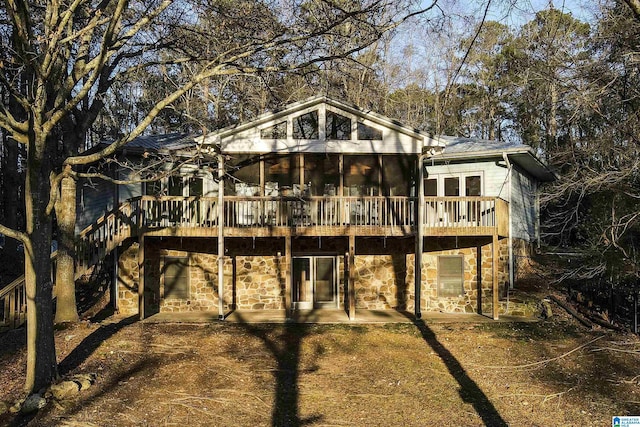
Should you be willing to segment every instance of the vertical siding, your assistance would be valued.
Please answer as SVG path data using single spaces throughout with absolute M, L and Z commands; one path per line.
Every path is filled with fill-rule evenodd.
M 126 184 L 118 186 L 118 203 L 120 204 L 131 198 L 138 197 L 142 195 L 143 182 L 138 182 L 136 183 Z M 119 171 L 119 179 L 124 180 L 133 179 L 130 171 Z
M 535 181 L 530 177 L 514 166 L 512 180 L 512 196 L 511 209 L 512 215 L 513 237 L 523 239 L 529 242 L 535 240 L 536 217 L 535 200 Z
M 76 231 L 78 232 L 82 230 L 92 223 L 106 212 L 111 211 L 114 207 L 114 196 L 115 190 L 113 184 L 102 180 L 94 180 L 92 183 L 85 180 L 78 181 L 77 214 Z

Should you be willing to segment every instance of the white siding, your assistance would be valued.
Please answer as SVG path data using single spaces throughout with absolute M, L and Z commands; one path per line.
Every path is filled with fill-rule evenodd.
M 512 177 L 512 196 L 511 209 L 513 233 L 513 237 L 523 239 L 530 242 L 535 240 L 536 216 L 535 200 L 536 186 L 535 180 L 526 175 L 514 167 Z
M 440 165 L 431 165 L 428 159 L 425 161 L 427 176 L 436 175 L 440 175 L 444 176 L 451 175 L 472 175 L 479 172 L 482 176 L 483 196 L 500 197 L 506 200 L 508 199 L 508 189 L 506 181 L 507 175 L 507 168 L 496 165 L 496 161 L 490 161 L 467 163 L 448 164 Z

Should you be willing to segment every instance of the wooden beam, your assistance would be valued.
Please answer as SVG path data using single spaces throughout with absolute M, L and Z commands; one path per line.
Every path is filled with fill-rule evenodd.
M 498 271 L 499 262 L 498 235 L 494 232 L 492 240 L 492 303 L 493 319 L 498 321 L 499 317 L 499 294 Z
M 225 317 L 224 304 L 224 255 L 225 251 L 224 232 L 224 157 L 220 154 L 218 157 L 218 228 L 218 246 L 217 250 L 218 256 L 218 319 L 222 321 Z
M 139 315 L 139 320 L 144 320 L 145 316 L 145 310 L 144 291 L 145 285 L 144 281 L 145 275 L 145 235 L 141 234 L 139 238 L 138 261 L 139 275 L 138 282 L 138 293 Z
M 349 238 L 348 268 L 348 314 L 350 320 L 355 320 L 355 314 L 356 297 L 355 288 L 355 235 L 350 233 Z
M 291 272 L 292 262 L 291 237 L 290 235 L 285 237 L 285 260 L 283 268 L 285 276 L 285 310 L 287 318 L 292 318 L 292 288 L 291 284 L 292 280 L 292 270 Z

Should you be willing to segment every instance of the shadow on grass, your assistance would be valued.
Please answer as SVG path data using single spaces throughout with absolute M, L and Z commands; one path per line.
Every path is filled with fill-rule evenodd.
M 412 322 L 419 331 L 425 341 L 440 358 L 444 363 L 452 377 L 456 380 L 459 385 L 459 394 L 463 401 L 472 405 L 477 413 L 481 418 L 484 424 L 488 426 L 506 426 L 508 425 L 488 398 L 474 380 L 470 378 L 463 367 L 453 355 L 437 338 L 435 334 L 427 325 L 423 320 L 412 318 Z
M 134 323 L 138 320 L 138 315 L 125 318 L 116 323 L 102 325 L 95 331 L 83 339 L 81 343 L 58 364 L 58 371 L 60 376 L 64 376 L 82 364 L 102 343 L 125 327 Z
M 251 335 L 260 339 L 272 356 L 277 365 L 273 374 L 276 383 L 275 388 L 275 397 L 272 411 L 271 426 L 276 427 L 299 427 L 312 424 L 322 420 L 322 415 L 316 415 L 302 419 L 299 413 L 299 378 L 301 370 L 301 351 L 303 339 L 311 334 L 312 326 L 308 324 L 289 322 L 282 325 L 263 324 L 259 326 L 247 323 L 239 316 L 240 320 L 239 325 Z M 303 318 L 297 320 L 302 322 Z

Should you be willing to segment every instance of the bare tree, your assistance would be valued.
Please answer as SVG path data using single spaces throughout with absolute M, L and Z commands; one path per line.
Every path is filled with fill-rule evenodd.
M 90 164 L 112 154 L 144 131 L 166 107 L 212 76 L 290 70 L 335 57 L 352 55 L 375 41 L 383 34 L 409 17 L 432 8 L 410 9 L 411 2 L 393 1 L 274 1 L 270 2 L 180 1 L 75 0 L 67 1 L 3 1 L 0 15 L 8 17 L 0 26 L 1 51 L 0 84 L 18 101 L 21 116 L 0 105 L 0 124 L 14 140 L 26 147 L 26 229 L 22 231 L 0 225 L 0 232 L 23 243 L 25 250 L 25 273 L 27 293 L 27 374 L 25 388 L 29 391 L 47 386 L 57 375 L 55 345 L 53 337 L 52 288 L 49 261 L 53 212 L 59 198 L 71 192 L 60 192 L 60 184 L 74 175 L 74 167 Z M 97 152 L 82 155 L 87 133 L 104 107 L 106 97 L 114 85 L 142 72 L 161 75 L 187 64 L 197 64 L 198 70 L 142 113 L 111 146 Z M 185 34 L 198 34 L 200 17 L 209 12 L 218 20 L 220 48 L 200 49 Z M 28 76 L 25 87 L 16 85 L 16 75 Z M 239 33 L 232 21 L 243 24 L 248 30 Z M 338 47 L 329 49 L 327 34 Z M 76 202 L 65 197 L 62 204 Z

